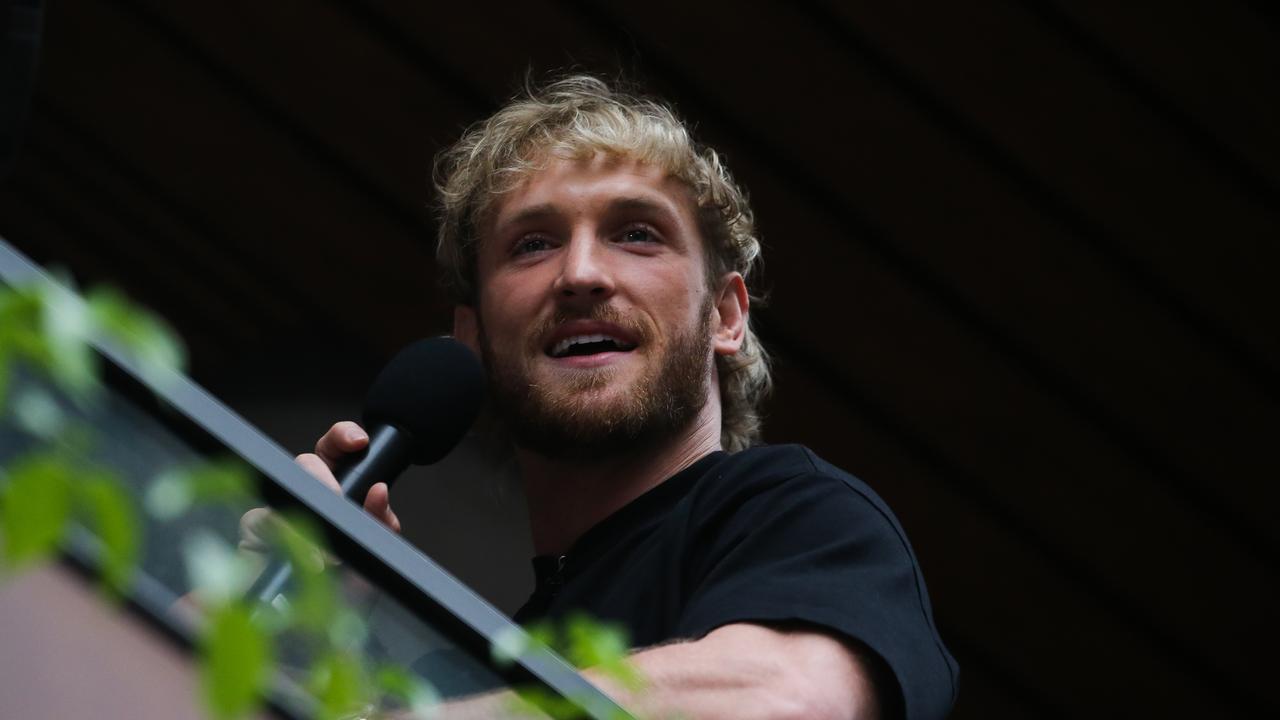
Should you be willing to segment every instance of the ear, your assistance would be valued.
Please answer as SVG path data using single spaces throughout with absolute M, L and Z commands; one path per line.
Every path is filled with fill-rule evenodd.
M 713 310 L 713 349 L 716 354 L 728 356 L 740 351 L 745 338 L 749 309 L 749 298 L 742 275 L 737 272 L 729 272 L 722 278 L 715 296 Z
M 480 349 L 478 320 L 475 307 L 466 305 L 456 305 L 454 311 L 453 336 L 479 357 L 481 353 Z

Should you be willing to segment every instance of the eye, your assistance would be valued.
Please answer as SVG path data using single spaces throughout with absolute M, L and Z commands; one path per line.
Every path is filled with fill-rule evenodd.
M 624 230 L 620 237 L 620 241 L 626 243 L 642 243 L 657 242 L 658 238 L 656 234 L 647 227 L 638 226 Z
M 512 255 L 521 255 L 535 253 L 550 249 L 551 245 L 546 237 L 535 235 L 523 237 L 516 242 L 512 250 Z

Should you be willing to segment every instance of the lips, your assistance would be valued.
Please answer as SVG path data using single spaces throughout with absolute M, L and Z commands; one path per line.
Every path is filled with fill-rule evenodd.
M 579 335 L 566 338 L 558 342 L 548 353 L 552 358 L 593 354 L 597 352 L 626 351 L 634 349 L 635 345 L 604 334 L 594 334 L 590 335 Z
M 609 352 L 629 352 L 638 346 L 638 340 L 633 333 L 614 323 L 598 321 L 577 320 L 563 323 L 555 328 L 544 347 L 544 351 L 548 356 L 556 359 L 585 356 Z

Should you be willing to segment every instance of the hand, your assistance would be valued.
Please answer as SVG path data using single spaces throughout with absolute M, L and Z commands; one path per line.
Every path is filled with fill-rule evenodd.
M 299 454 L 295 459 L 298 464 L 336 493 L 341 494 L 340 484 L 332 472 L 345 455 L 363 450 L 369 443 L 368 435 L 356 422 L 342 421 L 333 425 L 317 442 L 314 453 Z M 367 493 L 364 504 L 365 510 L 393 531 L 399 533 L 402 525 L 390 506 L 388 485 L 383 481 L 373 485 Z
M 335 492 L 341 495 L 341 488 L 332 470 L 345 455 L 364 449 L 368 443 L 368 434 L 354 422 L 344 421 L 334 424 L 317 443 L 315 453 L 300 454 L 295 459 L 300 466 Z M 265 538 L 271 537 L 273 530 L 270 524 L 280 522 L 275 512 L 266 507 L 250 508 L 239 520 L 239 549 L 259 557 L 271 550 Z M 366 495 L 364 509 L 393 531 L 399 533 L 402 526 L 389 504 L 389 489 L 386 483 L 375 483 Z

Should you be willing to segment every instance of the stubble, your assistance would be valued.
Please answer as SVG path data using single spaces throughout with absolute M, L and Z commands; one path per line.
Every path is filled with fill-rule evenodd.
M 494 410 L 516 445 L 552 459 L 601 458 L 639 451 L 668 439 L 687 429 L 708 400 L 711 356 L 711 300 L 708 296 L 702 306 L 698 325 L 674 336 L 665 349 L 652 346 L 653 330 L 608 305 L 593 306 L 589 312 L 570 315 L 558 314 L 528 336 L 535 339 L 544 338 L 551 327 L 572 319 L 586 319 L 614 323 L 636 335 L 644 352 L 662 352 L 656 362 L 649 358 L 645 370 L 624 389 L 615 385 L 624 381 L 612 366 L 577 370 L 537 383 L 523 357 L 495 351 L 481 324 L 479 336 L 482 358 L 488 373 Z M 541 348 L 530 348 L 528 352 L 541 352 Z

